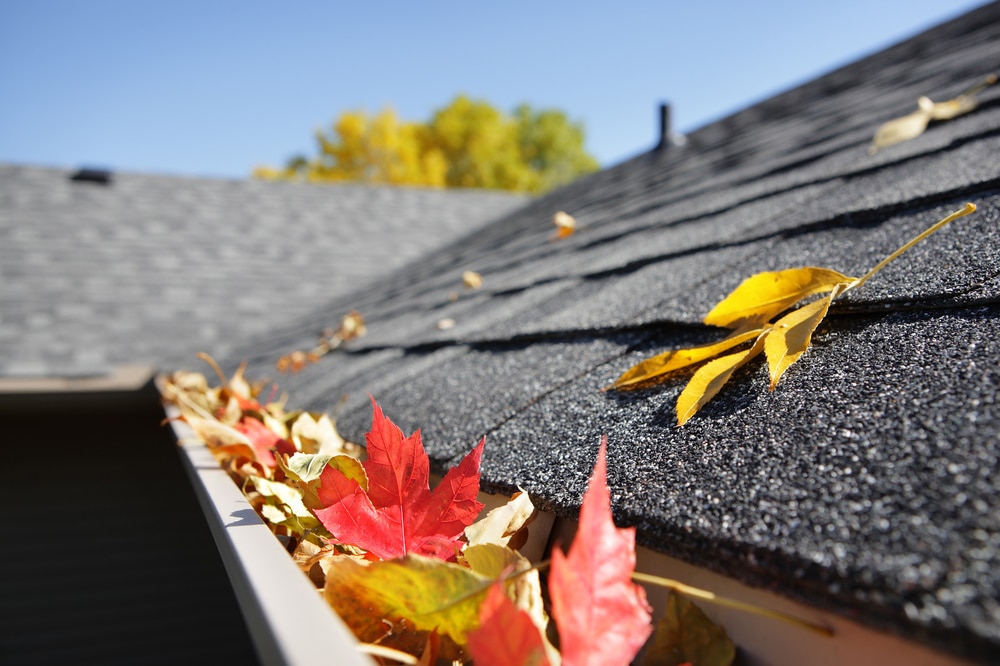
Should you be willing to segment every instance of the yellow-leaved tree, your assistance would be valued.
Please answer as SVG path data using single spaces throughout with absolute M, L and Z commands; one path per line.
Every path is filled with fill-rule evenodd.
M 527 105 L 520 105 L 511 116 L 486 103 L 460 95 L 447 106 L 435 112 L 427 123 L 402 122 L 392 109 L 385 109 L 370 118 L 363 110 L 342 113 L 329 131 L 317 131 L 318 153 L 315 157 L 296 156 L 282 169 L 263 167 L 254 170 L 255 177 L 275 179 L 299 179 L 314 182 L 356 182 L 383 184 L 483 188 L 537 193 L 567 183 L 580 176 L 598 170 L 598 163 L 584 148 L 585 133 L 581 124 L 570 121 L 566 114 L 557 110 L 533 110 Z

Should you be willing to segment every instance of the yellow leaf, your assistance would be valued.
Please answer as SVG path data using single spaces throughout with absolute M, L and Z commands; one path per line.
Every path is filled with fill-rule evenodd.
M 830 269 L 815 267 L 801 267 L 778 271 L 758 273 L 745 280 L 707 315 L 704 320 L 705 324 L 737 329 L 752 326 L 760 326 L 804 298 L 814 294 L 830 291 L 840 283 L 851 283 L 855 279 Z
M 737 332 L 720 341 L 696 347 L 668 351 L 646 360 L 634 366 L 621 375 L 609 388 L 622 389 L 638 388 L 660 380 L 671 373 L 712 358 L 727 350 L 756 338 L 765 329 L 755 328 L 751 330 Z
M 331 562 L 327 572 L 325 594 L 327 600 L 361 640 L 368 642 L 379 639 L 384 631 L 384 622 L 395 623 L 401 620 L 418 631 L 436 631 L 451 638 L 460 645 L 466 643 L 466 633 L 477 627 L 479 606 L 492 580 L 464 567 L 435 558 L 408 555 L 400 559 L 361 564 L 350 558 L 338 558 Z
M 812 333 L 826 316 L 834 294 L 821 298 L 790 313 L 776 322 L 765 340 L 765 350 L 770 372 L 770 389 L 773 390 L 786 369 L 800 358 L 810 345 Z
M 762 351 L 766 331 L 757 340 L 751 349 L 721 357 L 704 365 L 696 372 L 678 398 L 676 406 L 676 412 L 679 426 L 684 424 L 718 393 L 735 371 Z
M 728 666 L 734 661 L 736 653 L 735 647 L 723 628 L 715 624 L 692 602 L 674 591 L 668 598 L 663 618 L 658 622 L 656 632 L 644 658 L 643 666 L 661 665 L 676 666 L 683 664 L 696 664 L 700 666 Z

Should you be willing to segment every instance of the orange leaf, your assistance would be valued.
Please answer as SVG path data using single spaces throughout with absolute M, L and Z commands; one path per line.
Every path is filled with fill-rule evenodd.
M 528 613 L 517 608 L 504 592 L 502 581 L 491 586 L 479 610 L 479 628 L 467 634 L 468 648 L 477 666 L 504 666 L 517 665 L 546 666 L 550 665 L 542 637 Z

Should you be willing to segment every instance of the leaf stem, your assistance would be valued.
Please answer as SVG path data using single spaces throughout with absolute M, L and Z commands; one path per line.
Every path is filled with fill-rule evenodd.
M 842 293 L 861 286 L 883 268 L 902 254 L 946 225 L 955 220 L 976 211 L 976 205 L 968 202 L 963 208 L 952 213 L 927 229 L 885 258 L 863 276 L 849 285 Z
M 505 584 L 508 582 L 535 571 L 543 570 L 549 566 L 550 560 L 546 560 L 528 568 L 502 575 L 496 579 L 486 579 L 479 588 L 459 595 L 447 601 L 443 604 L 427 612 L 414 614 L 416 616 L 423 616 L 444 611 L 466 602 L 480 595 L 484 595 L 491 586 L 498 582 Z
M 995 84 L 997 81 L 997 76 L 992 73 L 988 75 L 981 81 L 975 84 L 968 89 L 962 92 L 958 97 L 968 97 L 976 94 L 988 87 Z
M 721 606 L 755 614 L 784 622 L 827 636 L 831 636 L 835 633 L 831 628 L 806 621 L 788 614 L 717 595 L 711 592 L 680 583 L 679 581 L 633 571 L 632 578 L 637 581 L 643 582 L 667 588 L 679 593 Z
M 203 352 L 198 352 L 196 356 L 208 364 L 216 374 L 220 381 L 223 387 L 228 387 L 228 381 L 220 366 L 217 363 L 211 356 Z
M 414 665 L 418 664 L 417 658 L 405 652 L 384 646 L 370 643 L 360 643 L 357 647 L 358 651 L 377 657 L 388 659 L 403 664 Z

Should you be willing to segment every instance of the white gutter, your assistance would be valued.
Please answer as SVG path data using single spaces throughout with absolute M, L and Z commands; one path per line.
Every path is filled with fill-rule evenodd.
M 242 493 L 187 424 L 175 419 L 171 422 L 182 451 L 182 457 L 228 574 L 261 662 L 268 666 L 319 664 L 336 664 L 346 666 L 373 666 L 374 661 L 357 649 L 358 641 L 309 580 L 293 563 L 289 554 L 259 517 Z M 180 416 L 177 409 L 167 406 L 168 417 Z

